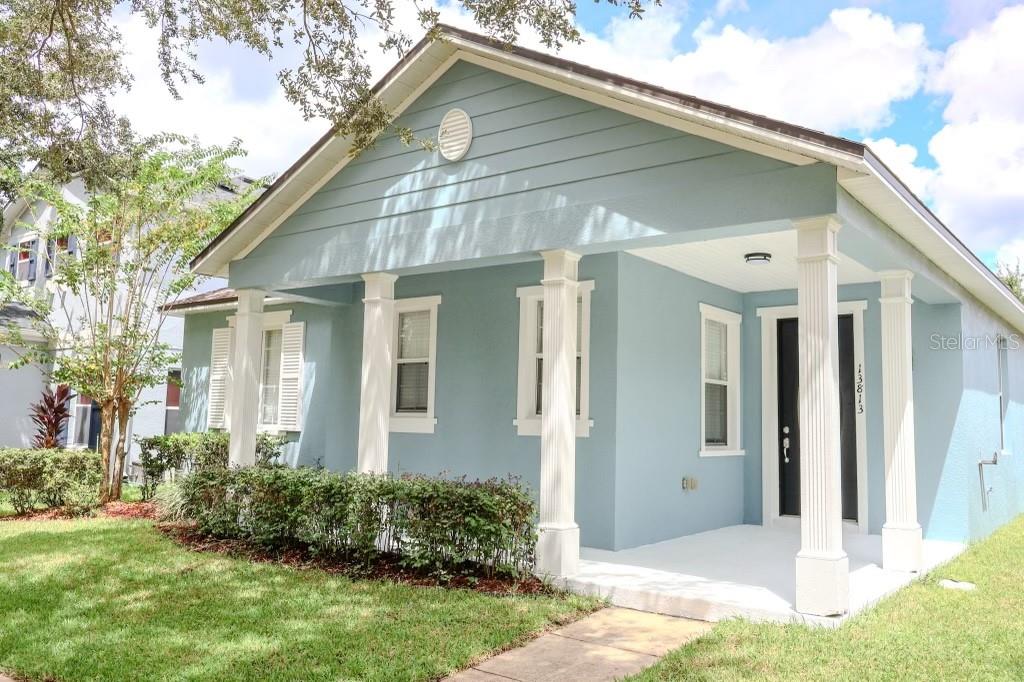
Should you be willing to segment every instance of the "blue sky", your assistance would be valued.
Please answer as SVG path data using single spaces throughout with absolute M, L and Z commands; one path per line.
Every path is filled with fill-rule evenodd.
M 1024 1 L 980 0 L 862 0 L 858 2 L 788 2 L 781 0 L 671 0 L 650 9 L 642 21 L 628 20 L 622 7 L 582 0 L 576 17 L 585 39 L 582 45 L 567 46 L 560 55 L 580 62 L 867 143 L 990 265 L 1024 259 Z M 254 174 L 280 174 L 325 128 L 323 121 L 306 121 L 283 97 L 275 77 L 276 69 L 296 61 L 297 50 L 287 47 L 271 62 L 237 47 L 209 44 L 200 51 L 200 65 L 208 83 L 184 88 L 182 101 L 171 100 L 156 76 L 154 35 L 136 19 L 124 17 L 123 29 L 136 82 L 122 100 L 123 108 L 142 131 L 171 130 L 198 135 L 206 143 L 224 143 L 238 135 L 250 152 L 245 169 Z M 474 24 L 454 1 L 434 0 L 444 21 L 472 29 Z M 381 75 L 395 60 L 394 54 L 381 54 L 372 34 L 363 43 L 374 72 Z M 411 0 L 396 0 L 399 24 L 412 36 L 419 34 Z M 540 49 L 539 41 L 527 30 L 519 42 Z

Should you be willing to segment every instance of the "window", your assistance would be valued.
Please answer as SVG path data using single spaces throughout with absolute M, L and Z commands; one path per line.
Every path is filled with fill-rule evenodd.
M 1006 450 L 1006 421 L 1009 404 L 1009 385 L 1008 362 L 1008 343 L 1006 337 L 1000 336 L 997 340 L 997 357 L 998 379 L 1000 410 L 1000 446 L 1001 450 Z
M 279 413 L 279 393 L 281 369 L 282 335 L 282 329 L 266 329 L 263 336 L 262 357 L 260 380 L 260 387 L 259 424 L 265 426 L 277 425 Z
M 74 430 L 71 445 L 75 446 L 86 447 L 90 446 L 93 403 L 92 399 L 87 396 L 80 393 L 75 401 L 74 410 Z
M 181 431 L 180 425 L 179 414 L 181 383 L 181 370 L 170 370 L 167 377 L 165 401 L 165 428 L 164 433 L 169 434 Z
M 437 313 L 441 297 L 427 297 L 397 300 L 395 304 L 393 385 L 390 430 L 396 432 L 423 433 L 433 433 L 436 422 L 434 415 L 434 398 L 436 359 Z
M 701 344 L 701 456 L 742 455 L 740 439 L 740 330 L 741 318 L 739 314 L 700 303 Z
M 55 271 L 55 267 L 63 258 L 73 255 L 75 242 L 73 238 L 65 237 L 61 237 L 56 239 L 51 239 L 46 242 L 46 252 L 45 277 L 51 277 Z
M 13 275 L 16 280 L 24 282 L 34 281 L 36 276 L 36 263 L 37 239 L 31 239 L 18 243 L 8 255 L 8 266 L 9 272 Z
M 299 431 L 303 404 L 302 384 L 305 367 L 304 358 L 304 322 L 290 322 L 290 309 L 263 313 L 264 330 L 260 352 L 259 382 L 256 409 L 258 428 L 263 431 Z M 232 398 L 235 317 L 228 317 L 229 327 L 213 329 L 209 372 L 207 406 L 207 426 L 211 429 L 229 429 Z
M 517 417 L 513 422 L 519 435 L 540 435 L 540 425 L 543 408 L 543 331 L 544 321 L 543 286 L 518 288 L 517 295 L 520 301 L 520 336 Z M 589 418 L 589 338 L 591 293 L 594 288 L 594 281 L 579 282 L 579 297 L 577 301 L 576 376 L 576 395 L 577 437 L 588 437 L 592 422 Z

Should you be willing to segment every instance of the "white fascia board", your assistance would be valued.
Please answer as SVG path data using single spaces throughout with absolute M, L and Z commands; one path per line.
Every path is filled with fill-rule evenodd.
M 907 197 L 908 189 L 898 187 L 867 161 L 863 161 L 860 173 L 839 172 L 839 184 L 893 230 L 934 263 L 953 280 L 1019 331 L 1024 332 L 1024 305 L 1001 284 L 995 274 L 933 217 L 913 204 Z

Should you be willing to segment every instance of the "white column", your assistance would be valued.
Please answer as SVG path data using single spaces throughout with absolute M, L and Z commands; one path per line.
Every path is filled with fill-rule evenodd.
M 235 467 L 254 466 L 259 406 L 260 371 L 264 329 L 263 319 L 264 291 L 240 288 L 237 292 L 238 302 L 235 317 L 231 386 L 230 415 L 229 464 Z
M 580 255 L 564 250 L 542 252 L 544 262 L 543 297 L 543 329 L 542 350 L 543 360 L 541 429 L 540 520 L 537 553 L 537 571 L 540 575 L 567 576 L 577 573 L 579 556 L 579 528 L 574 519 L 575 498 L 576 388 L 576 369 L 578 270 Z
M 394 319 L 394 286 L 397 276 L 387 273 L 373 273 L 363 275 L 365 286 L 362 359 L 357 470 L 362 473 L 382 474 L 387 472 L 388 464 L 389 425 L 391 409 L 391 384 L 393 353 Z
M 848 611 L 849 596 L 848 558 L 842 547 L 840 424 L 838 368 L 837 233 L 840 226 L 835 217 L 825 216 L 797 222 L 798 295 L 800 378 L 799 395 L 800 441 L 801 548 L 796 558 L 796 611 L 815 615 L 835 615 Z
M 881 303 L 883 430 L 884 438 L 886 518 L 882 531 L 882 562 L 885 569 L 910 572 L 920 571 L 922 566 L 922 531 L 917 514 L 911 320 L 911 273 L 906 271 L 887 271 L 881 273 Z

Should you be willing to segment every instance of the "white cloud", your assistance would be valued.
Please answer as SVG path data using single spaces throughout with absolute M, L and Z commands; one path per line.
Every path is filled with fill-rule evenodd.
M 714 12 L 715 16 L 721 17 L 734 12 L 745 12 L 750 10 L 746 0 L 717 0 Z
M 1024 269 L 1024 238 L 1020 238 L 1002 245 L 998 250 L 996 254 L 996 262 L 1001 265 L 1013 268 L 1019 265 Z
M 633 27 L 628 41 L 602 35 L 587 35 L 584 44 L 565 48 L 563 55 L 572 59 L 695 95 L 812 127 L 833 131 L 853 128 L 866 133 L 888 124 L 893 102 L 909 98 L 918 91 L 935 56 L 928 48 L 923 26 L 916 24 L 896 24 L 889 18 L 863 7 L 831 11 L 827 20 L 804 36 L 771 40 L 728 24 L 716 32 L 710 21 L 700 24 L 693 34 L 697 44 L 694 50 L 679 54 L 672 45 L 682 23 L 676 18 L 665 19 L 654 10 Z
M 917 148 L 910 144 L 900 143 L 889 137 L 877 139 L 866 138 L 864 141 L 890 169 L 901 179 L 905 182 L 916 195 L 923 200 L 927 200 L 931 194 L 931 184 L 934 179 L 935 173 L 934 169 L 923 167 L 916 165 L 917 158 L 919 154 Z
M 929 151 L 937 162 L 938 170 L 930 186 L 938 214 L 974 248 L 981 251 L 991 251 L 1024 233 L 1024 39 L 1024 5 L 1003 10 L 991 23 L 977 28 L 949 48 L 942 64 L 930 77 L 927 87 L 933 92 L 950 96 L 943 114 L 946 124 L 929 142 Z

